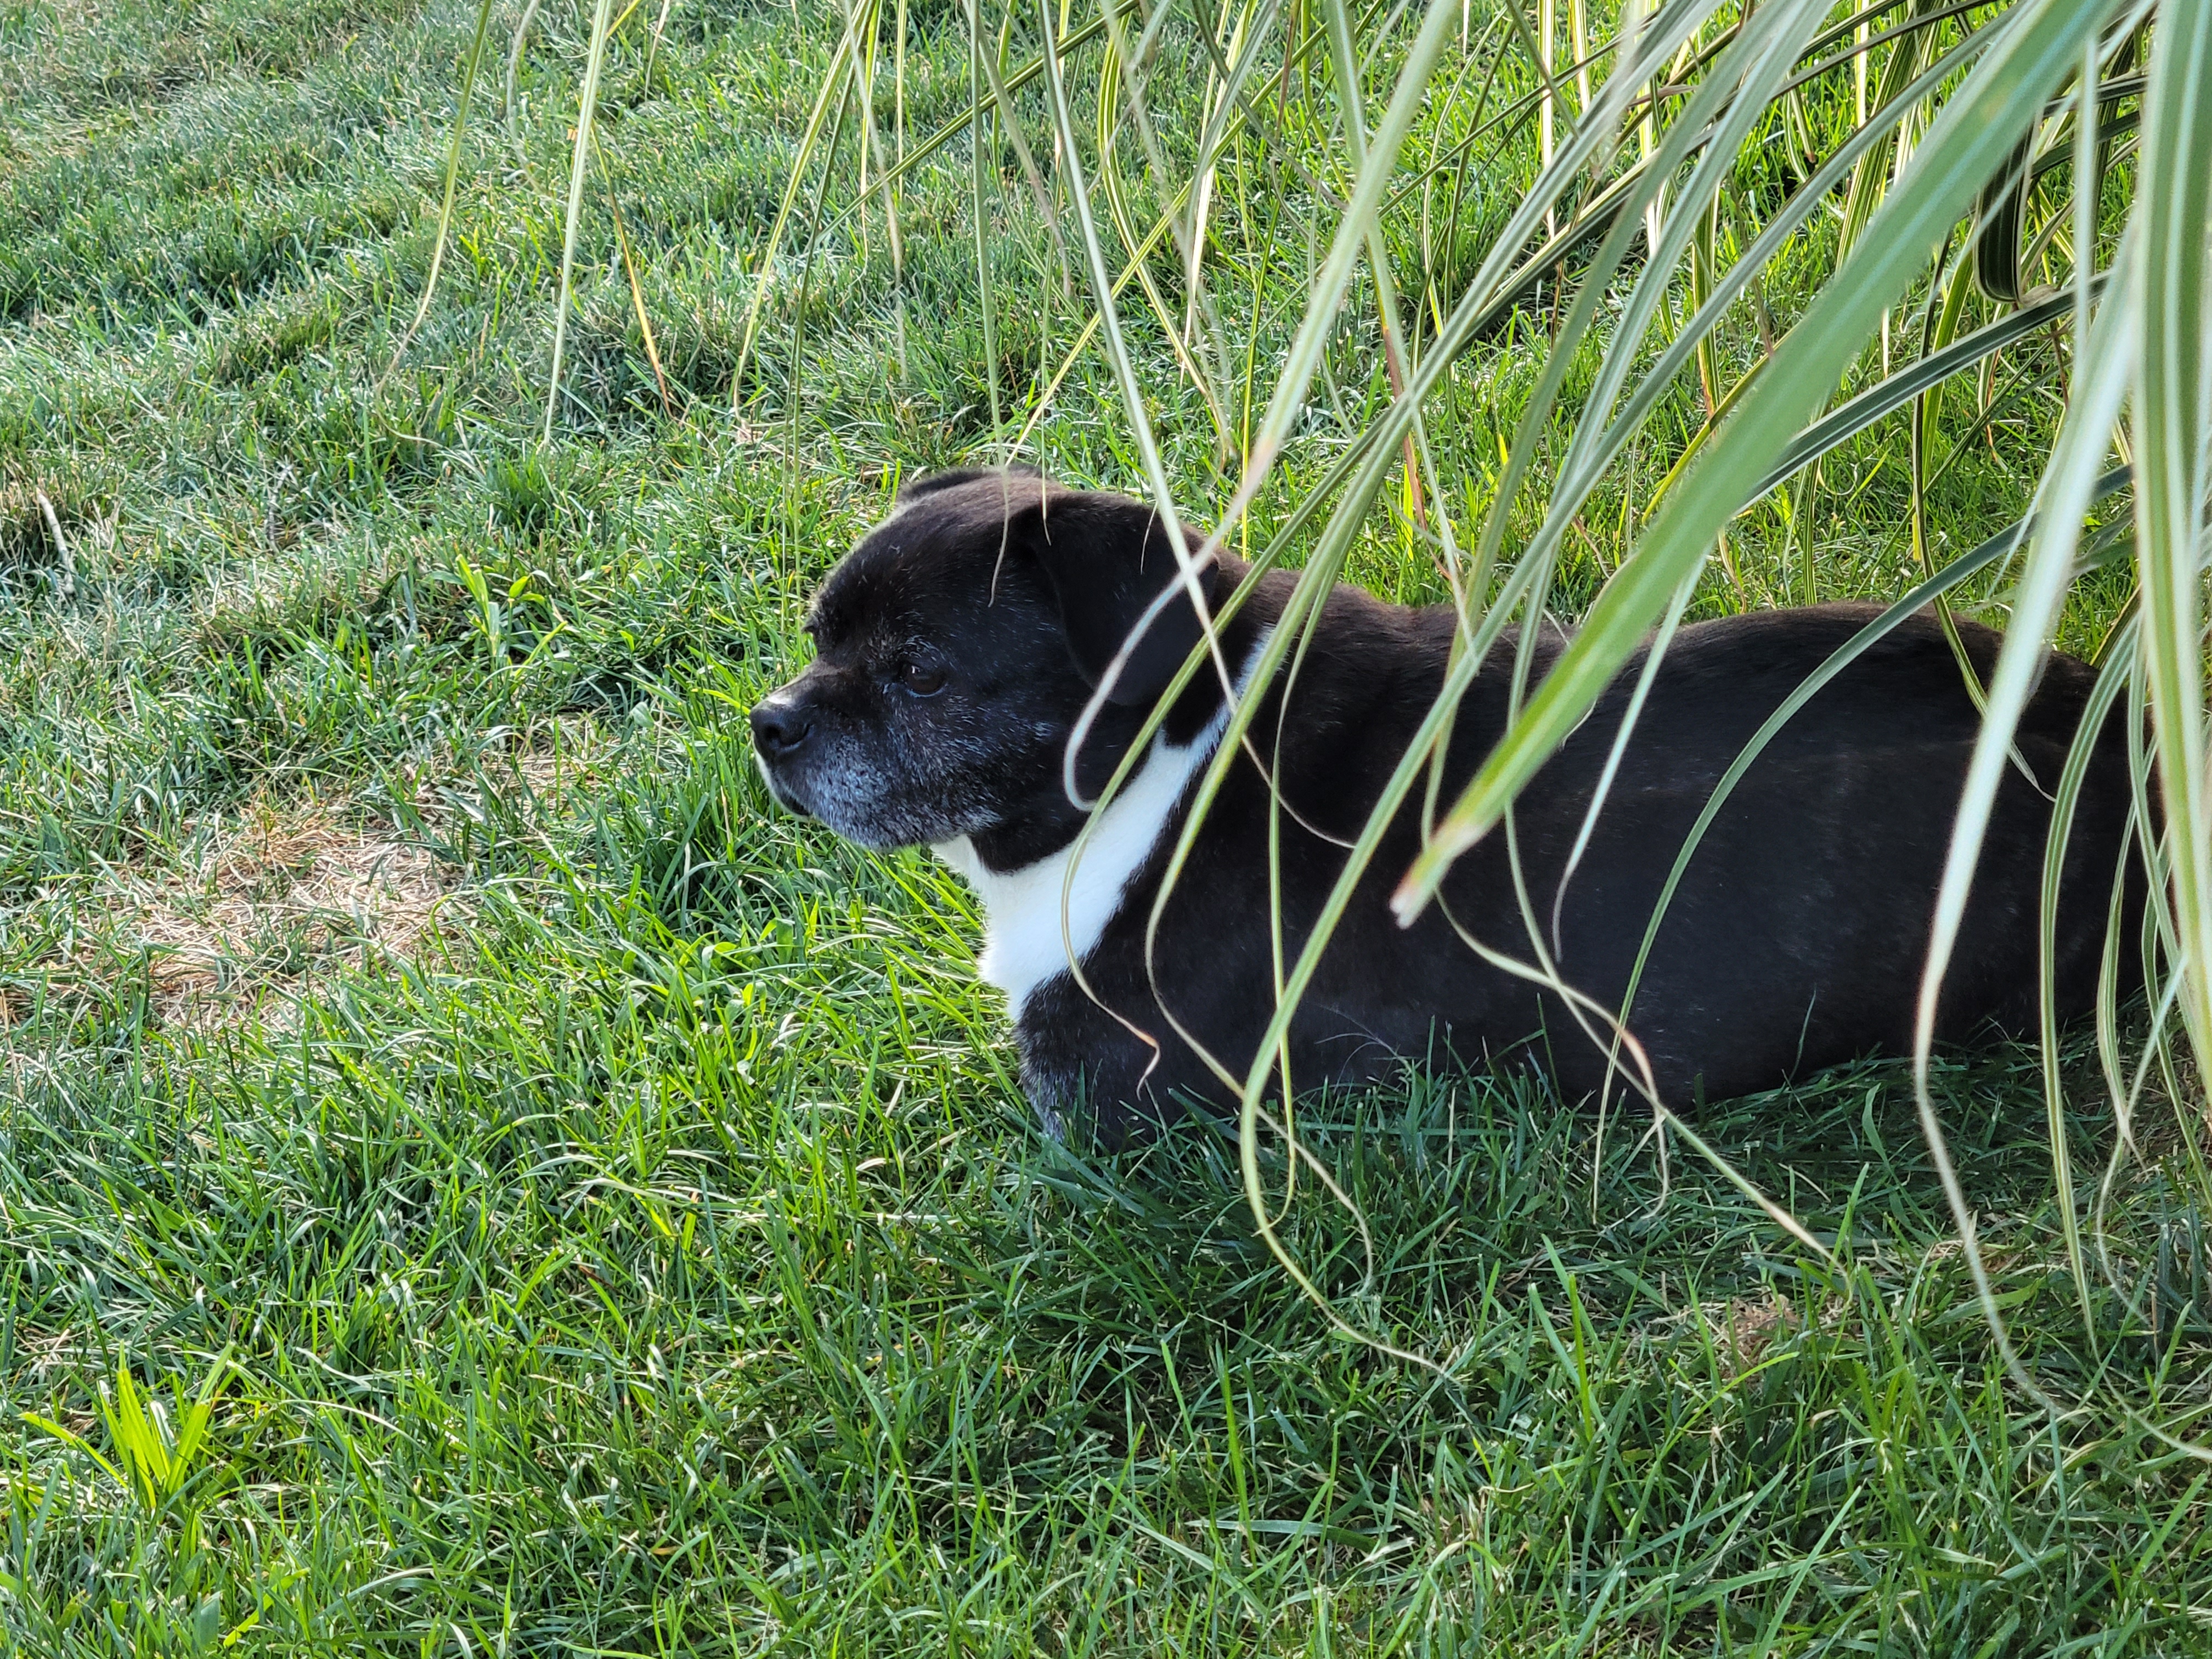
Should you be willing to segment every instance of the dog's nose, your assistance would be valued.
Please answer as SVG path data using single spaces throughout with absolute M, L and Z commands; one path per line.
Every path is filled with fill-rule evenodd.
M 750 720 L 755 744 L 764 757 L 775 757 L 787 754 L 801 744 L 811 730 L 811 720 L 803 709 L 787 702 L 772 698 L 761 702 L 750 711 Z

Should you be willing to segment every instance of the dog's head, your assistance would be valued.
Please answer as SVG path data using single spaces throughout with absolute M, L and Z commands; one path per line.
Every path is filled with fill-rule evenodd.
M 1036 811 L 1065 811 L 1062 754 L 1082 710 L 1180 568 L 1164 528 L 1151 507 L 1119 495 L 1070 491 L 1025 471 L 947 472 L 908 487 L 892 514 L 835 568 L 815 598 L 806 626 L 817 647 L 813 663 L 751 710 L 751 729 L 762 769 L 778 801 L 863 844 L 884 848 L 982 835 Z M 1199 639 L 1200 624 L 1185 592 L 1163 604 L 1112 677 L 1106 714 L 1085 746 L 1079 781 L 1094 791 Z M 1210 609 L 1220 573 L 1209 562 L 1199 581 Z

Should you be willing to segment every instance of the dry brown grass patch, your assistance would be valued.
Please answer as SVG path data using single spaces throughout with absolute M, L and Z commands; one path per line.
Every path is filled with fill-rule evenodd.
M 532 733 L 530 741 L 514 750 L 514 764 L 522 781 L 534 798 L 557 800 L 602 781 L 609 757 L 616 744 L 599 720 L 586 715 L 566 715 Z
M 1794 1334 L 1799 1322 L 1796 1310 L 1771 1290 L 1764 1298 L 1736 1298 L 1727 1304 L 1720 1322 L 1726 1334 L 1735 1372 L 1740 1375 L 1755 1366 L 1776 1340 Z
M 198 849 L 167 871 L 113 868 L 94 891 L 94 913 L 84 920 L 112 962 L 143 961 L 155 1014 L 164 1024 L 205 1027 L 260 1012 L 273 1013 L 307 981 L 337 969 L 416 955 L 437 936 L 455 873 L 427 849 L 391 829 L 343 824 L 327 805 L 315 803 L 287 811 L 261 806 L 240 823 L 204 827 L 185 844 Z M 91 949 L 74 952 L 77 972 L 94 971 Z

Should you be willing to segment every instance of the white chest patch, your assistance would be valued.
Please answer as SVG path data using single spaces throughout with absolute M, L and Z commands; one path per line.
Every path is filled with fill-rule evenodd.
M 1158 735 L 1143 764 L 1090 826 L 1089 837 L 1019 869 L 994 872 L 984 868 L 968 837 L 933 845 L 932 850 L 975 889 L 985 912 L 985 943 L 977 962 L 978 976 L 1005 992 L 1017 1018 L 1036 987 L 1088 957 L 1123 903 L 1129 884 L 1167 834 L 1186 790 L 1212 756 L 1226 729 L 1229 712 L 1224 706 L 1188 745 L 1174 745 Z M 1240 698 L 1267 642 L 1265 635 L 1250 648 L 1237 682 Z

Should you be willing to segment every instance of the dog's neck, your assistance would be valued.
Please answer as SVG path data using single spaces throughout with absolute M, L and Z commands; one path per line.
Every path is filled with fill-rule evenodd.
M 1123 905 L 1131 884 L 1178 823 L 1189 787 L 1218 749 L 1229 724 L 1229 707 L 1216 684 L 1207 712 L 1194 732 L 1186 725 L 1188 696 L 1152 742 L 1149 751 L 1104 806 L 1093 811 L 1078 808 L 1060 791 L 1030 814 L 973 836 L 939 844 L 933 850 L 975 888 L 985 912 L 987 938 L 977 963 L 979 976 L 1005 991 L 1017 1012 L 1037 985 L 1087 957 Z M 1246 692 L 1267 639 L 1263 631 L 1235 661 L 1239 698 Z
M 1011 875 L 1065 849 L 1083 832 L 1093 810 L 1070 799 L 1061 769 L 1057 767 L 1030 798 L 991 826 L 966 838 L 984 871 Z M 1209 757 L 1225 704 L 1218 673 L 1209 665 L 1193 678 L 1152 738 L 1152 752 L 1125 781 L 1125 789 L 1163 753 L 1203 749 Z M 1102 796 L 1150 714 L 1150 709 L 1109 704 L 1099 710 L 1085 735 L 1073 781 L 1087 801 Z M 1273 628 L 1231 623 L 1221 644 L 1240 697 Z
M 969 855 L 981 871 L 995 878 L 1012 875 L 1065 850 L 1081 833 L 1091 815 L 1068 800 L 1064 792 L 1057 789 L 1032 804 L 1030 809 L 988 830 L 961 840 L 970 850 Z

